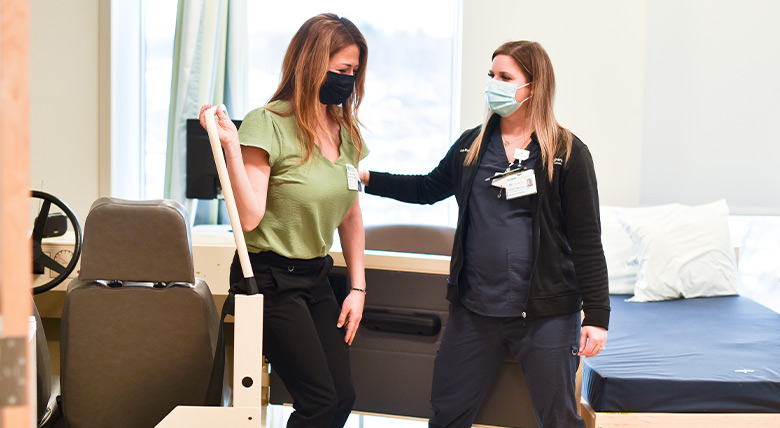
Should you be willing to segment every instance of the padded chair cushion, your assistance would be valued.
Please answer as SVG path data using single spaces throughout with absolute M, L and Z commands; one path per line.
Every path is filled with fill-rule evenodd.
M 218 335 L 219 317 L 207 284 L 199 279 L 194 287 L 176 286 L 161 288 L 142 286 L 108 287 L 98 282 L 74 280 L 69 285 L 61 326 L 61 379 L 63 412 L 69 426 L 128 428 L 153 427 L 178 405 L 203 405 Z
M 366 249 L 375 250 L 451 256 L 455 232 L 454 228 L 442 226 L 424 225 L 384 225 L 382 226 L 366 226 L 365 231 Z
M 195 283 L 190 231 L 186 211 L 180 203 L 172 200 L 138 201 L 128 201 L 112 198 L 99 198 L 92 206 L 85 222 L 81 264 L 79 277 L 81 281 L 100 280 L 114 280 L 144 282 L 184 282 Z

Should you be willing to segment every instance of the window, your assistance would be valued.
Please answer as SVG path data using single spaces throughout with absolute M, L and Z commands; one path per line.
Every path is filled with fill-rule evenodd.
M 371 153 L 359 167 L 401 173 L 426 173 L 436 166 L 453 141 L 455 103 L 453 96 L 460 87 L 454 70 L 459 70 L 456 45 L 458 40 L 457 20 L 459 0 L 399 0 L 386 7 L 359 0 L 335 2 L 330 6 L 324 1 L 306 0 L 297 2 L 248 2 L 249 36 L 248 45 L 249 87 L 249 109 L 264 105 L 277 87 L 284 53 L 294 33 L 306 19 L 324 11 L 331 11 L 354 22 L 366 38 L 369 48 L 366 95 L 358 116 L 365 126 L 362 132 Z M 146 150 L 145 198 L 161 198 L 163 193 L 171 71 L 176 1 L 145 3 L 146 62 Z M 455 224 L 456 212 L 453 199 L 430 206 L 410 205 L 364 194 L 361 200 L 365 224 L 400 223 Z M 238 120 L 248 112 L 230 111 Z
M 163 199 L 167 147 L 168 125 L 174 41 L 177 12 L 177 0 L 158 1 L 146 1 L 142 6 L 142 29 L 144 37 L 142 47 L 144 60 L 143 110 L 145 115 L 144 156 L 143 199 Z

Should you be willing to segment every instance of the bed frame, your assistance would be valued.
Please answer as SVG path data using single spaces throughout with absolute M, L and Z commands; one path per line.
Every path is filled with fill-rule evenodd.
M 592 409 L 585 399 L 581 399 L 580 410 L 587 428 L 615 428 L 638 427 L 689 428 L 695 427 L 720 428 L 748 427 L 753 428 L 773 428 L 780 427 L 780 414 L 762 413 L 625 413 L 597 412 Z

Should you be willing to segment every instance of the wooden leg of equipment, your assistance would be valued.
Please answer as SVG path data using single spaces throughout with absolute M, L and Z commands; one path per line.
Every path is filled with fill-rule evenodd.
M 240 295 L 235 296 L 235 309 L 237 317 L 235 323 L 233 393 L 233 407 L 260 408 L 262 404 L 262 379 L 263 357 L 262 342 L 263 320 L 263 294 L 250 295 L 252 296 Z
M 214 428 L 219 427 L 226 427 L 237 428 L 250 427 L 257 428 L 262 426 L 262 408 L 218 407 L 210 407 L 178 406 L 166 418 L 157 425 L 157 428 L 172 428 L 191 427 L 195 428 L 206 427 Z
M 235 297 L 235 315 L 233 395 L 233 407 L 181 406 L 176 407 L 156 428 L 178 428 L 183 427 L 198 428 L 233 427 L 237 428 L 250 427 L 257 428 L 262 426 L 262 354 L 262 338 L 263 294 L 249 296 L 239 295 Z

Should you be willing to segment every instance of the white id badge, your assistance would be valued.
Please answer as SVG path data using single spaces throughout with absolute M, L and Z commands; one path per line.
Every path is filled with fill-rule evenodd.
M 519 149 L 515 149 L 514 156 L 515 159 L 521 162 L 529 158 L 530 152 L 527 150 L 517 148 Z
M 506 190 L 506 196 L 508 200 L 528 195 L 536 194 L 537 190 L 536 181 L 533 169 L 529 169 L 513 175 L 506 177 L 503 185 Z
M 359 176 L 358 170 L 351 164 L 347 164 L 346 169 L 348 185 L 348 189 L 358 191 L 360 187 Z

